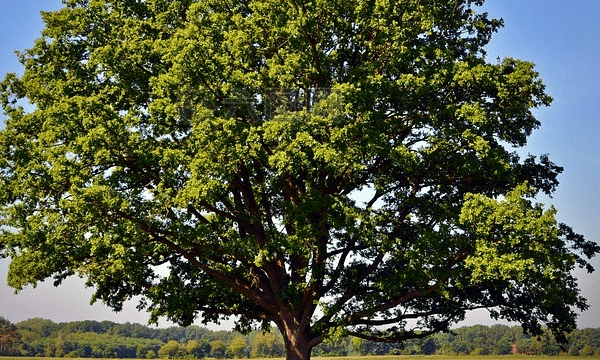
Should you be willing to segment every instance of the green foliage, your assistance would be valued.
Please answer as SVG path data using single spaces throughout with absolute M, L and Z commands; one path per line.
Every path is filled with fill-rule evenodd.
M 247 357 L 248 353 L 246 348 L 247 344 L 245 338 L 242 336 L 236 336 L 229 345 L 227 351 L 227 353 L 234 357 L 235 358 L 240 358 Z
M 108 334 L 84 333 L 63 333 L 52 337 L 43 338 L 38 340 L 27 343 L 24 346 L 25 353 L 30 356 L 65 356 L 69 354 L 76 357 L 115 358 L 144 358 L 150 351 L 156 353 L 163 343 L 157 340 L 138 338 L 126 338 Z
M 157 356 L 158 351 L 166 342 L 175 341 L 178 345 L 178 351 L 174 354 L 163 351 L 166 357 L 202 358 L 208 356 L 210 352 L 209 341 L 220 339 L 230 342 L 231 333 L 223 331 L 213 331 L 195 326 L 186 328 L 176 327 L 161 329 L 152 328 L 138 324 L 118 324 L 110 322 L 85 321 L 57 324 L 49 320 L 41 319 L 31 319 L 16 324 L 20 334 L 27 334 L 28 340 L 24 342 L 22 350 L 25 355 L 32 356 L 52 356 L 57 354 L 81 357 L 93 357 L 146 358 L 150 356 Z
M 364 341 L 363 339 L 354 337 L 353 339 L 352 337 L 352 345 L 359 355 L 366 355 L 365 351 L 364 350 Z
M 579 351 L 579 355 L 582 356 L 593 356 L 594 354 L 594 350 L 590 345 L 586 345 Z
M 102 1 L 66 1 L 63 9 L 42 14 L 46 25 L 41 38 L 19 56 L 25 68 L 23 75 L 8 74 L 0 85 L 0 101 L 7 117 L 0 139 L 0 256 L 10 256 L 9 284 L 18 289 L 50 277 L 58 284 L 66 277 L 79 273 L 96 291 L 93 297 L 118 310 L 135 294 L 154 319 L 163 316 L 187 326 L 198 317 L 210 323 L 235 314 L 241 332 L 274 323 L 285 337 L 288 356 L 305 360 L 319 343 L 348 335 L 387 342 L 417 339 L 448 329 L 473 308 L 490 308 L 494 317 L 520 322 L 528 333 L 539 334 L 543 325 L 564 342 L 564 333 L 575 329 L 576 311 L 588 308 L 571 271 L 578 266 L 593 270 L 588 261 L 600 248 L 555 219 L 555 210 L 535 203 L 535 195 L 553 193 L 561 169 L 546 156 L 521 159 L 513 150 L 526 145 L 528 137 L 540 124 L 531 110 L 552 103 L 532 63 L 509 58 L 489 64 L 483 49 L 503 23 L 477 11 L 483 0 L 421 1 L 350 1 L 194 0 Z M 62 343 L 47 344 L 46 354 L 76 356 Z M 119 349 L 104 348 L 101 356 L 119 356 Z M 83 334 L 101 331 L 84 325 Z M 35 329 L 25 336 L 33 340 Z
M 341 338 L 339 339 L 330 339 L 320 344 L 313 349 L 312 355 L 329 357 L 334 356 L 345 356 L 353 353 L 357 350 L 353 348 L 352 341 L 357 338 L 350 339 L 346 338 Z M 363 351 L 368 354 L 368 348 L 371 344 L 367 341 L 365 341 Z M 381 348 L 383 344 L 377 344 L 376 347 Z
M 16 326 L 6 319 L 0 316 L 0 355 L 4 356 L 9 355 L 18 355 L 20 352 L 20 346 L 22 342 L 21 336 L 18 331 Z
M 215 341 L 210 342 L 210 355 L 218 359 L 224 358 L 225 357 L 227 348 L 225 343 L 223 341 L 219 340 L 215 340 Z
M 180 346 L 178 342 L 174 340 L 171 340 L 162 346 L 158 351 L 158 355 L 160 358 L 167 359 L 172 359 L 177 358 L 180 354 Z
M 189 328 L 174 327 L 163 329 L 151 328 L 137 324 L 121 324 L 89 321 L 58 324 L 42 319 L 32 319 L 16 324 L 20 332 L 35 328 L 34 324 L 45 324 L 45 329 L 54 329 L 45 336 L 41 336 L 30 342 L 25 342 L 19 350 L 25 356 L 54 356 L 58 354 L 62 356 L 83 358 L 98 357 L 123 357 L 154 358 L 158 353 L 165 358 L 202 358 L 211 356 L 211 342 L 216 342 L 215 347 L 219 356 L 232 357 L 277 357 L 284 353 L 281 334 L 276 331 L 265 334 L 256 329 L 246 336 L 226 331 L 212 331 L 194 326 Z M 330 340 L 315 347 L 312 353 L 317 356 L 346 356 L 359 353 L 363 355 L 388 355 L 392 354 L 415 355 L 473 355 L 477 354 L 502 355 L 511 354 L 514 344 L 516 353 L 554 355 L 563 354 L 568 350 L 579 357 L 589 352 L 588 347 L 597 352 L 600 348 L 600 329 L 586 329 L 576 330 L 567 335 L 568 342 L 565 348 L 561 348 L 554 338 L 547 334 L 533 338 L 523 332 L 520 326 L 495 325 L 490 327 L 478 325 L 458 328 L 449 333 L 436 334 L 424 339 L 407 340 L 401 344 L 390 344 L 370 341 L 358 338 Z M 136 328 L 136 333 L 151 337 L 121 337 L 113 334 L 134 334 L 125 330 Z M 79 331 L 83 328 L 105 329 L 98 333 Z M 166 343 L 158 339 L 168 339 L 174 337 Z
M 279 357 L 284 355 L 285 353 L 284 345 L 280 335 L 276 334 L 272 332 L 266 333 L 260 333 L 255 336 L 252 345 L 251 357 L 257 357 L 262 358 Z
M 185 346 L 185 352 L 187 355 L 195 358 L 202 357 L 203 353 L 203 350 L 201 345 L 199 341 L 195 340 L 189 340 Z
M 479 356 L 486 355 L 486 353 L 484 349 L 480 348 L 475 348 L 469 355 L 475 356 Z
M 26 334 L 26 338 L 25 342 L 27 342 L 45 337 L 49 337 L 59 329 L 59 324 L 54 323 L 50 320 L 39 318 L 32 318 L 17 324 L 20 334 Z

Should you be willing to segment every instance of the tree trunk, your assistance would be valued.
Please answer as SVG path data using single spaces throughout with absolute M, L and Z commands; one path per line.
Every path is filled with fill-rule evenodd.
M 305 344 L 298 343 L 294 341 L 290 341 L 289 339 L 285 339 L 286 355 L 286 360 L 309 360 L 311 356 L 312 349 Z
M 311 336 L 310 330 L 306 329 L 306 327 L 300 326 L 295 320 L 290 322 L 283 322 L 277 325 L 284 338 L 286 353 L 286 360 L 310 360 L 312 348 L 319 342 L 316 337 Z

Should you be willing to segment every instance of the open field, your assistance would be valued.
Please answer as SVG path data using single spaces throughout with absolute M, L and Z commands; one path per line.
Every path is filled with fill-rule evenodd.
M 335 357 L 321 357 L 315 356 L 310 359 L 313 360 L 368 360 L 372 359 L 377 360 L 526 360 L 532 360 L 532 358 L 552 358 L 558 360 L 600 360 L 600 356 L 591 356 L 587 357 L 562 355 L 553 357 L 544 355 L 537 356 L 521 355 L 500 355 L 466 356 L 422 355 L 417 356 L 403 355 L 383 355 L 381 356 L 357 356 Z M 43 359 L 47 360 L 64 359 L 67 358 L 55 358 L 23 357 L 0 357 L 0 360 L 38 360 Z M 254 360 L 285 360 L 285 358 L 255 358 Z M 217 360 L 210 358 L 205 358 L 205 360 Z M 103 360 L 101 359 L 94 359 L 97 360 Z
M 313 356 L 310 360 L 394 360 L 531 360 L 537 358 L 542 358 L 550 360 L 554 359 L 559 360 L 600 360 L 600 356 L 581 357 L 579 356 L 552 356 L 542 355 L 538 356 L 522 355 L 492 355 L 470 356 L 471 355 L 459 356 L 431 355 L 417 355 L 413 356 L 409 355 L 392 355 L 368 356 L 356 356 L 334 357 L 325 357 Z M 252 359 L 255 360 L 285 360 L 285 358 L 266 358 L 264 359 Z

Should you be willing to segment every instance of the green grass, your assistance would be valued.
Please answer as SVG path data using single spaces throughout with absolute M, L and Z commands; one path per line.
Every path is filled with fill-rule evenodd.
M 570 356 L 564 355 L 556 356 L 538 355 L 540 356 L 520 355 L 492 355 L 470 356 L 469 355 L 461 356 L 431 355 L 390 355 L 372 356 L 368 355 L 365 356 L 326 357 L 316 356 L 311 357 L 311 360 L 368 360 L 372 359 L 377 360 L 530 360 L 533 358 L 545 358 L 559 360 L 600 360 L 600 356 L 581 357 L 577 356 Z M 255 360 L 285 360 L 285 358 L 261 358 L 259 359 L 252 359 Z
M 371 359 L 380 360 L 462 360 L 531 360 L 533 356 L 537 358 L 541 357 L 559 360 L 600 360 L 600 356 L 581 357 L 577 356 L 554 356 L 554 357 L 543 355 L 538 356 L 520 355 L 505 355 L 459 356 L 433 355 L 426 356 L 424 355 L 393 355 L 371 356 L 326 357 L 313 356 L 310 360 L 367 360 Z M 0 357 L 1 360 L 47 360 L 66 359 L 68 358 L 24 357 Z M 254 360 L 285 360 L 285 358 L 262 358 L 260 359 L 251 359 Z M 215 359 L 207 358 L 204 360 L 213 360 Z M 102 359 L 93 359 L 96 360 L 104 360 Z
M 326 357 L 316 356 L 311 357 L 311 360 L 368 360 L 372 359 L 377 360 L 530 360 L 533 358 L 546 358 L 549 360 L 600 360 L 600 356 L 593 356 L 587 357 L 561 355 L 557 356 L 539 355 L 540 356 L 520 355 L 489 355 L 473 356 L 467 355 L 461 356 L 439 355 L 390 355 L 372 356 L 368 355 L 365 356 Z M 262 358 L 260 359 L 251 359 L 254 360 L 285 360 L 285 358 Z
M 380 356 L 358 356 L 336 357 L 319 357 L 313 356 L 310 360 L 366 360 L 370 359 L 381 360 L 531 360 L 532 357 L 537 358 L 541 357 L 559 360 L 600 360 L 600 356 L 583 357 L 573 356 L 553 356 L 553 357 L 545 355 L 536 356 L 522 355 L 491 355 L 471 356 L 467 355 L 463 356 L 433 355 L 384 355 Z M 260 359 L 263 360 L 269 360 L 267 359 Z

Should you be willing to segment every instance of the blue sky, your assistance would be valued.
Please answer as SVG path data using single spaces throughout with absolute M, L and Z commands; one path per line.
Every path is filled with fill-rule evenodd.
M 591 240 L 600 242 L 600 2 L 572 0 L 488 0 L 483 9 L 496 18 L 504 18 L 505 24 L 488 48 L 488 57 L 491 62 L 497 57 L 513 57 L 534 62 L 547 87 L 547 91 L 555 100 L 553 106 L 535 111 L 543 126 L 533 134 L 527 147 L 519 151 L 524 154 L 550 154 L 550 159 L 566 169 L 559 179 L 561 184 L 552 199 L 539 199 L 546 204 L 552 204 L 557 208 L 559 220 L 568 224 Z M 51 282 L 41 283 L 36 289 L 28 288 L 16 296 L 6 284 L 6 271 L 9 260 L 0 260 L 0 316 L 16 322 L 33 317 L 43 317 L 59 322 L 89 319 L 147 323 L 148 316 L 144 313 L 138 313 L 133 302 L 123 312 L 116 314 L 102 304 L 88 305 L 92 290 L 84 288 L 82 279 L 69 279 L 59 288 L 53 288 Z M 39 10 L 51 10 L 61 8 L 59 0 L 0 0 L 0 77 L 9 72 L 22 72 L 13 51 L 30 47 L 42 28 Z M 596 259 L 592 262 L 599 271 L 590 275 L 577 271 L 583 295 L 588 298 L 591 308 L 579 318 L 579 327 L 600 327 L 600 260 Z M 470 315 L 462 325 L 481 324 L 493 324 L 484 311 Z M 160 325 L 169 325 L 165 320 Z

